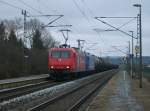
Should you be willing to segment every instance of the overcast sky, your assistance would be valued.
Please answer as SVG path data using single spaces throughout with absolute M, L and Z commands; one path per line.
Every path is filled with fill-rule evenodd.
M 31 15 L 39 15 L 39 12 L 42 12 L 44 14 L 60 14 L 65 16 L 63 17 L 53 24 L 51 25 L 72 25 L 72 28 L 68 28 L 72 31 L 69 33 L 69 38 L 68 43 L 72 46 L 77 46 L 77 39 L 81 39 L 86 41 L 84 44 L 84 49 L 94 54 L 104 56 L 125 56 L 122 52 L 118 51 L 114 48 L 111 46 L 116 46 L 121 50 L 125 52 L 127 52 L 128 42 L 126 41 L 131 41 L 131 37 L 117 31 L 105 32 L 101 30 L 111 29 L 113 29 L 112 28 L 106 25 L 95 19 L 93 18 L 96 17 L 100 17 L 104 16 L 109 17 L 136 17 L 139 11 L 138 8 L 132 6 L 136 3 L 141 3 L 142 5 L 142 15 L 143 49 L 143 55 L 147 55 L 150 56 L 149 46 L 150 44 L 150 30 L 149 32 L 150 27 L 149 23 L 150 17 L 150 1 L 148 0 L 0 0 L 0 15 L 1 15 L 0 19 L 12 19 L 16 17 L 23 17 L 21 14 L 21 9 L 26 9 L 29 13 Z M 131 21 L 131 22 L 120 29 L 126 32 L 127 32 L 131 30 L 135 31 L 134 32 L 135 37 L 136 35 L 136 23 L 137 25 L 136 19 L 132 20 L 132 18 L 124 19 L 112 19 L 108 18 L 110 19 L 101 19 L 116 27 L 119 27 L 129 21 Z M 62 34 L 58 31 L 61 29 L 65 29 L 62 27 L 60 28 L 48 28 L 48 29 L 54 37 L 56 39 L 62 43 L 64 43 L 64 40 Z M 39 19 L 46 24 L 50 21 L 54 19 L 55 18 L 37 18 Z M 4 1 L 10 4 L 11 5 L 16 6 L 16 9 L 10 6 L 3 3 L 1 2 Z M 97 29 L 98 31 L 96 32 L 92 29 Z M 136 44 L 136 39 L 135 42 Z

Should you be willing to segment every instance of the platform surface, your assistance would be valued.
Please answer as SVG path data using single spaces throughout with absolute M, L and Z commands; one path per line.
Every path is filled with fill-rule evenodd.
M 115 75 L 103 89 L 94 99 L 90 104 L 86 110 L 87 111 L 150 111 L 150 83 L 145 79 L 143 79 L 143 88 L 139 88 L 139 80 L 135 79 L 133 79 L 128 75 L 126 71 L 122 70 Z

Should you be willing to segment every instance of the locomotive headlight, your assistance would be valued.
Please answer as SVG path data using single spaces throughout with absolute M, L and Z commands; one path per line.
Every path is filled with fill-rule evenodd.
M 51 69 L 55 68 L 53 67 L 55 66 L 51 66 Z
M 68 69 L 71 67 L 67 66 L 65 67 Z

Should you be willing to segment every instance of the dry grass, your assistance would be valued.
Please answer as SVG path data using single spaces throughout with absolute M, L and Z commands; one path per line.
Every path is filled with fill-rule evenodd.
M 133 80 L 131 83 L 131 87 L 132 91 L 131 89 L 131 94 L 135 97 L 138 102 L 139 103 L 143 106 L 144 110 L 145 111 L 150 111 L 150 83 L 145 79 L 143 79 L 143 88 L 139 88 L 139 80 Z
M 120 78 L 119 73 L 115 75 L 103 89 L 99 94 L 91 103 L 87 109 L 87 111 L 111 111 L 115 110 L 120 111 L 126 111 L 128 110 L 133 111 L 131 110 L 138 111 L 150 111 L 150 83 L 145 79 L 143 79 L 143 89 L 139 88 L 139 81 L 137 80 L 132 79 L 132 81 L 129 77 L 129 86 L 130 84 L 129 93 L 128 91 L 122 92 L 120 92 L 126 94 L 130 93 L 129 94 L 128 96 L 124 98 L 124 95 L 117 95 L 120 93 L 117 93 L 118 86 L 118 82 L 117 82 Z M 119 102 L 117 101 L 110 101 L 113 97 L 116 98 L 116 94 L 118 98 L 116 99 L 120 98 Z M 125 101 L 129 103 L 123 103 L 124 99 L 126 99 Z M 126 89 L 126 86 L 122 85 L 124 86 L 123 90 Z M 116 106 L 114 105 L 119 104 Z M 124 79 L 120 80 L 123 81 L 123 80 Z M 123 101 L 122 99 L 123 97 Z

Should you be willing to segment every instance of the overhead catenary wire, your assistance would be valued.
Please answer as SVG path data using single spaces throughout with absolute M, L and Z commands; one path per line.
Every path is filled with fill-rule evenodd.
M 117 27 L 118 30 L 122 28 L 132 22 L 132 21 L 136 19 L 136 17 L 133 18 L 132 16 L 132 19 L 121 25 L 122 26 Z M 111 29 L 107 28 L 109 29 L 103 30 L 106 31 L 118 31 L 116 30 Z M 97 30 L 95 29 L 94 29 L 95 31 Z M 129 18 L 128 16 L 127 18 Z M 102 16 L 102 18 L 103 18 L 103 17 Z M 111 16 L 111 18 L 112 18 L 112 17 Z M 116 18 L 116 17 L 115 16 L 115 18 Z
M 116 30 L 110 30 L 113 31 L 120 31 L 121 28 L 127 25 L 137 18 L 138 17 L 123 17 L 126 18 L 133 18 L 122 25 L 116 28 L 114 29 Z M 110 47 L 115 48 L 113 49 L 117 50 L 125 54 L 127 54 L 125 52 L 121 51 L 121 50 L 116 48 L 112 46 Z M 121 17 L 107 17 L 110 18 L 123 18 Z M 106 17 L 99 17 L 102 18 L 108 18 Z M 102 21 L 100 22 L 104 23 L 106 22 Z M 98 31 L 96 29 L 95 31 L 98 33 Z M 108 30 L 103 30 L 106 31 L 111 29 L 106 29 Z M 113 26 L 110 27 L 115 28 Z M 110 25 L 109 23 L 108 25 Z
M 86 51 L 88 49 L 90 49 L 98 44 L 99 43 L 94 43 L 88 47 L 86 47 Z
M 77 0 L 72 0 L 76 7 L 82 15 L 87 21 L 90 25 L 90 22 L 88 17 L 87 17 L 85 13 L 80 7 L 76 1 Z
M 37 9 L 32 7 L 32 6 L 21 0 L 16 0 L 18 1 L 27 7 L 28 7 L 32 10 L 40 14 L 43 14 L 43 12 L 38 10 Z M 21 8 L 17 6 L 7 2 L 0 0 L 0 3 L 2 3 L 16 9 L 21 10 L 19 11 L 26 10 L 26 9 Z M 57 17 L 56 19 L 50 22 L 49 24 L 53 23 L 54 21 L 58 19 Z M 48 15 L 43 15 L 46 16 L 50 16 Z M 30 14 L 29 16 L 31 16 Z M 27 16 L 28 16 L 28 15 L 27 14 Z M 38 15 L 37 14 L 37 16 L 38 16 Z M 39 16 L 40 16 L 40 15 L 39 14 Z M 56 16 L 57 16 L 57 15 L 56 14 Z
M 42 14 L 44 13 L 40 11 L 35 8 L 34 8 L 22 0 L 16 0 L 18 1 L 31 9 L 40 14 Z
M 120 29 L 125 26 L 132 22 L 134 20 L 138 18 L 134 18 L 130 20 L 117 28 Z
M 35 9 L 29 8 L 33 10 Z M 39 12 L 39 11 L 36 11 L 36 12 Z M 22 0 L 21 0 L 22 1 Z M 81 9 L 82 10 L 82 9 Z M 83 11 L 84 12 L 84 11 Z M 84 14 L 85 14 L 85 13 Z
M 118 27 L 116 28 L 120 29 L 132 22 L 132 21 L 136 19 L 136 16 L 134 19 L 133 16 L 131 20 L 130 20 Z M 109 30 L 113 31 L 117 31 L 118 30 L 109 29 L 109 28 L 103 31 L 109 31 Z M 115 18 L 116 18 L 116 17 L 115 16 Z
M 104 40 L 101 36 L 101 40 L 104 42 L 101 42 L 105 45 L 109 46 L 111 48 L 115 49 L 117 52 L 121 52 L 123 54 L 127 54 L 125 52 L 120 49 L 119 49 L 112 45 L 108 44 L 109 43 L 105 41 L 107 40 Z M 95 30 L 98 34 L 99 34 L 99 32 Z
M 100 38 L 103 44 L 105 41 L 104 39 L 103 39 L 98 31 L 94 30 Z
M 119 26 L 118 29 L 120 29 L 125 26 L 131 22 L 138 17 L 124 17 L 127 18 L 132 18 L 134 19 L 127 21 L 129 22 L 122 24 L 124 25 Z M 90 14 L 93 15 L 94 15 L 90 8 L 86 5 L 85 1 L 81 0 L 83 2 L 81 3 L 85 3 L 84 4 L 87 8 L 88 9 Z M 117 18 L 115 17 L 109 17 L 112 18 Z M 98 35 L 100 34 L 96 31 Z M 116 17 L 119 18 L 123 18 L 121 17 Z M 106 29 L 109 30 L 111 29 Z M 115 29 L 114 31 L 116 31 Z M 102 41 L 104 41 L 103 39 Z
M 93 18 L 94 14 L 86 4 L 85 1 L 82 1 L 82 2 L 87 9 Z M 102 43 L 104 43 L 104 40 L 101 36 Z M 95 31 L 98 36 L 99 36 L 99 32 Z M 77 8 L 78 6 L 81 11 L 80 12 L 82 11 L 83 12 L 78 5 Z M 73 0 L 76 4 L 77 4 L 75 0 Z M 119 28 L 123 27 L 123 25 L 119 27 Z M 81 13 L 84 14 L 85 16 L 85 13 Z M 87 50 L 89 49 L 88 47 Z M 90 24 L 90 23 L 89 22 L 89 24 Z M 124 23 L 124 25 L 125 25 L 125 24 Z M 105 43 L 106 43 L 106 42 L 105 41 Z
M 101 22 L 117 30 L 118 31 L 119 31 L 125 34 L 126 35 L 131 36 L 129 37 L 137 38 L 135 37 L 134 37 L 128 33 L 119 29 L 120 28 L 117 28 L 106 22 L 100 19 L 98 18 L 100 17 L 96 17 L 94 18 Z
M 127 53 L 118 48 L 114 46 L 112 46 L 112 47 L 120 52 L 124 53 L 122 54 L 127 54 Z
M 129 18 L 127 19 L 132 18 L 131 20 L 130 20 L 126 23 L 125 23 L 122 25 L 116 28 L 119 30 L 123 27 L 127 25 L 135 19 L 138 17 L 122 17 L 125 18 Z M 91 11 L 89 7 L 88 8 L 84 0 L 80 0 L 83 1 L 81 2 L 85 4 L 89 11 L 90 12 L 92 12 L 91 14 L 94 15 L 93 12 Z M 106 31 L 118 31 L 115 29 L 116 30 L 112 29 L 106 29 Z M 110 18 L 123 18 L 121 17 L 107 17 Z M 98 34 L 99 36 L 99 32 L 97 30 L 93 30 Z M 108 18 L 106 17 L 100 17 L 103 18 Z M 103 38 L 102 41 L 104 42 Z
M 72 26 L 72 27 L 74 31 L 71 32 L 74 32 L 79 33 L 78 28 L 76 25 L 79 25 L 77 24 L 75 25 Z M 71 24 L 69 20 L 64 19 L 66 23 L 67 22 L 69 24 Z M 87 20 L 87 17 L 85 18 L 86 14 L 85 15 L 84 11 L 82 11 L 82 9 L 80 10 L 84 13 L 85 17 L 84 15 L 84 18 Z M 44 4 L 43 3 L 44 7 L 48 7 L 46 6 L 48 5 Z M 79 8 L 81 7 L 77 4 Z M 75 35 L 76 38 L 78 35 Z M 88 19 L 88 22 L 90 25 L 89 21 Z M 38 2 L 39 4 L 39 1 Z M 42 4 L 42 3 L 41 2 L 41 4 Z M 78 10 L 79 10 L 79 9 L 78 8 Z M 56 12 L 56 11 L 55 10 L 55 12 Z M 64 16 L 64 18 L 65 18 L 65 17 Z M 48 25 L 48 27 L 49 27 L 49 26 Z M 51 27 L 51 26 L 50 25 L 50 27 Z M 53 26 L 52 25 L 52 27 L 53 27 Z
M 74 28 L 75 32 L 78 32 L 77 28 L 78 29 L 75 25 L 70 25 L 70 26 L 72 26 L 71 28 Z M 64 20 L 66 23 L 67 24 L 71 24 L 71 23 L 68 19 L 64 19 Z M 41 4 L 45 5 L 44 6 L 44 8 L 48 8 L 47 4 L 40 3 Z M 64 26 L 66 25 L 60 25 L 60 27 L 66 26 L 65 27 L 69 25 Z M 49 27 L 58 27 L 56 26 L 46 26 Z M 60 13 L 58 11 L 57 9 L 57 13 Z M 55 12 L 56 14 L 56 9 Z M 39 3 L 39 1 L 37 2 Z M 78 25 L 77 23 L 76 25 Z M 74 32 L 73 30 L 72 32 Z M 54 11 L 53 10 L 53 12 L 54 12 Z M 65 17 L 64 16 L 64 18 L 65 18 Z M 59 25 L 58 26 L 59 28 Z M 76 36 L 77 36 L 77 35 L 76 34 Z
M 85 11 L 82 10 L 78 4 L 76 0 L 73 0 L 73 1 L 75 5 L 79 11 L 88 22 L 90 27 L 92 27 L 91 22 L 90 22 L 88 17 L 85 12 Z M 87 10 L 93 19 L 94 14 L 86 4 L 84 1 L 81 1 L 83 4 L 86 9 L 87 7 Z M 93 31 L 93 28 L 91 28 L 91 31 Z M 100 35 L 98 33 L 95 34 Z M 103 40 L 102 39 L 102 41 L 103 41 Z
M 14 5 L 2 0 L 0 0 L 0 3 L 7 5 L 11 7 L 19 10 L 23 10 L 23 9 L 15 5 Z
M 95 15 L 93 12 L 88 6 L 84 0 L 81 0 L 81 1 L 87 9 L 87 10 L 91 16 L 93 18 Z M 98 36 L 98 38 L 99 36 L 103 44 L 105 42 L 106 44 L 106 41 L 102 38 L 100 34 L 96 29 L 92 29 L 95 33 L 96 31 L 96 33 Z M 96 24 L 95 21 L 94 24 Z M 121 27 L 120 26 L 120 28 L 121 28 Z M 110 29 L 109 28 L 109 30 L 110 30 Z
M 16 0 L 20 2 L 34 11 L 42 15 L 38 15 L 30 16 L 31 17 L 39 17 L 44 16 L 49 18 L 51 16 L 61 16 L 57 18 L 48 23 L 49 24 L 53 23 L 54 22 L 63 16 L 64 15 L 46 15 L 41 11 L 33 7 L 22 0 Z
M 84 5 L 87 9 L 89 13 L 91 16 L 92 17 L 94 17 L 94 15 L 93 11 L 89 8 L 85 2 L 86 1 L 81 0 Z
M 76 25 L 79 25 L 77 24 L 75 25 L 70 25 L 72 26 L 71 29 L 72 27 L 72 32 L 74 32 L 76 33 L 75 37 L 72 38 L 74 38 L 78 36 L 77 34 L 79 33 L 78 28 Z M 66 24 L 71 24 L 71 23 L 68 19 L 64 17 L 64 22 L 65 20 Z M 45 5 L 43 6 L 48 8 L 46 4 L 42 4 Z M 57 12 L 59 13 L 58 9 Z M 56 26 L 54 26 L 54 27 L 58 27 Z M 47 26 L 50 27 L 51 27 L 51 26 Z M 56 13 L 56 10 L 55 11 Z M 73 31 L 73 30 L 74 30 L 75 31 Z M 80 38 L 80 37 L 79 36 L 79 38 Z M 52 26 L 52 27 L 53 27 L 53 26 Z
M 54 19 L 50 22 L 46 26 L 50 25 L 50 24 L 54 23 L 56 21 L 62 17 L 63 17 L 63 15 L 45 15 L 43 12 L 35 8 L 25 2 L 23 0 L 16 0 L 25 5 L 25 6 L 42 15 L 35 15 L 35 16 L 32 16 L 32 17 L 41 17 L 41 16 L 44 16 L 47 17 L 49 20 L 51 16 L 57 16 L 57 18 Z M 29 17 L 29 16 L 28 16 Z M 31 16 L 30 17 L 31 17 Z

